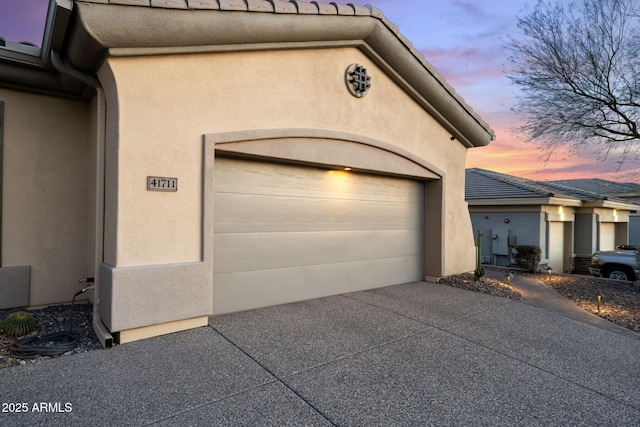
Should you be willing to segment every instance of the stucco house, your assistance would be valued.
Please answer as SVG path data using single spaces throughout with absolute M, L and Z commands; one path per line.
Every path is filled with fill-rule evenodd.
M 114 339 L 120 343 L 205 325 L 211 315 L 414 281 L 429 280 L 473 269 L 475 252 L 471 223 L 464 198 L 466 150 L 490 143 L 494 133 L 377 9 L 349 4 L 270 0 L 52 0 L 43 45 L 38 48 L 8 41 L 0 50 L 0 134 L 2 138 L 2 215 L 0 297 L 3 306 L 38 306 L 69 301 L 84 277 L 95 277 L 94 326 L 104 345 Z
M 616 246 L 629 243 L 629 217 L 640 208 L 640 204 L 623 199 L 606 196 L 554 183 L 530 180 L 483 169 L 474 168 L 466 170 L 466 196 L 475 236 L 480 229 L 483 234 L 483 263 L 503 266 L 511 266 L 515 245 L 536 245 L 542 249 L 541 267 L 550 266 L 555 272 L 564 273 L 575 271 L 588 273 L 588 267 L 592 253 L 601 250 L 613 250 Z
M 612 197 L 625 200 L 636 203 L 640 203 L 640 184 L 628 182 L 618 182 L 596 178 L 590 179 L 576 179 L 549 181 L 550 183 L 562 185 L 566 187 L 574 188 L 585 191 L 598 194 L 605 197 Z M 640 208 L 635 213 L 631 212 L 629 220 L 629 244 L 640 246 Z

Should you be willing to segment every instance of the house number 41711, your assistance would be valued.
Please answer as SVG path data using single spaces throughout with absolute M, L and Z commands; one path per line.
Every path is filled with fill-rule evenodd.
M 147 190 L 152 191 L 162 191 L 173 192 L 177 191 L 177 178 L 147 176 Z

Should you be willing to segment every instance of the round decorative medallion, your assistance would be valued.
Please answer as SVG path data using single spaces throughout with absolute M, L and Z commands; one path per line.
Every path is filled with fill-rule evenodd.
M 371 86 L 371 76 L 369 76 L 365 67 L 358 64 L 351 64 L 346 70 L 345 79 L 349 92 L 354 96 L 360 98 L 365 97 Z

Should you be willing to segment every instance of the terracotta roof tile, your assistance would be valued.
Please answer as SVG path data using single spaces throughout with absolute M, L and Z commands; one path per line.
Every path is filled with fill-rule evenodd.
M 151 0 L 109 0 L 109 4 L 127 5 L 136 6 L 151 6 L 150 1 Z M 100 3 L 105 3 L 102 1 L 98 1 L 90 0 L 87 2 Z
M 322 15 L 336 15 L 337 13 L 336 7 L 331 4 L 323 3 L 322 3 L 315 1 L 311 1 L 311 3 L 315 5 L 318 9 L 318 13 Z
M 193 9 L 200 9 L 219 10 L 219 5 L 218 0 L 187 0 L 188 6 L 188 8 Z
M 371 5 L 367 5 L 366 7 L 369 8 L 370 12 L 372 17 L 377 18 L 381 20 L 384 18 L 383 12 L 379 9 Z
M 154 7 L 166 8 L 187 9 L 188 7 L 187 0 L 151 0 L 151 6 Z
M 335 2 L 331 2 L 331 3 L 337 10 L 338 15 L 345 15 L 349 16 L 350 15 L 354 15 L 355 11 L 354 10 L 351 6 L 344 4 Z
M 287 1 L 277 0 L 268 0 L 273 4 L 275 13 L 279 13 L 288 14 L 288 13 L 295 14 L 297 13 L 297 8 L 294 4 Z
M 247 10 L 253 12 L 274 12 L 274 6 L 272 2 L 265 0 L 247 0 Z
M 354 9 L 355 15 L 360 16 L 371 16 L 371 11 L 368 7 L 364 6 L 356 5 L 352 3 L 348 3 L 348 5 L 349 5 Z
M 296 0 L 290 0 L 290 2 L 294 4 L 296 6 L 298 15 L 299 14 L 318 14 L 318 8 L 315 4 L 307 3 L 302 1 Z
M 219 0 L 220 10 L 237 11 L 247 11 L 248 7 L 245 0 Z

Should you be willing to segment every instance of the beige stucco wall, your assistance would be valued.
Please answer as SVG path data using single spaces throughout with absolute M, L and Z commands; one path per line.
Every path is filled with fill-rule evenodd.
M 80 289 L 78 280 L 90 274 L 87 270 L 87 244 L 88 240 L 87 203 L 88 199 L 87 180 L 88 175 L 87 158 L 88 106 L 84 103 L 0 89 L 0 100 L 4 101 L 5 122 L 4 135 L 2 239 L 2 267 L 30 265 L 31 273 L 29 305 L 34 306 L 70 301 L 74 293 Z
M 113 174 L 115 179 L 107 179 L 107 211 L 106 236 L 105 262 L 118 267 L 195 262 L 201 260 L 202 136 L 210 133 L 256 129 L 305 128 L 338 131 L 370 137 L 399 147 L 424 159 L 443 175 L 444 193 L 444 275 L 473 269 L 473 241 L 470 221 L 464 197 L 464 164 L 466 149 L 445 130 L 360 51 L 354 48 L 304 50 L 109 58 L 99 73 L 107 95 L 108 122 L 107 143 L 107 177 Z M 350 95 L 345 86 L 344 71 L 351 62 L 366 65 L 374 85 L 366 97 L 359 99 Z M 178 177 L 180 190 L 176 193 L 157 193 L 144 190 L 147 175 Z
M 216 135 L 243 132 L 255 136 L 263 132 L 301 130 L 322 138 L 334 135 L 351 135 L 420 159 L 420 168 L 427 167 L 426 196 L 427 217 L 426 276 L 434 277 L 474 270 L 474 246 L 470 220 L 464 197 L 464 163 L 467 149 L 457 141 L 388 75 L 357 48 L 327 49 L 119 57 L 108 57 L 98 74 L 106 96 L 106 138 L 104 263 L 101 270 L 101 317 L 112 333 L 211 314 L 212 290 L 211 249 L 212 209 L 203 205 L 211 203 L 213 156 Z M 345 69 L 352 63 L 364 64 L 372 78 L 372 88 L 364 98 L 354 98 L 347 89 L 344 79 Z M 178 192 L 146 191 L 146 176 L 178 177 Z M 349 154 L 345 154 L 344 166 L 349 166 Z M 442 179 L 433 181 L 431 172 Z
M 553 205 L 542 205 L 542 211 L 546 213 L 548 221 L 571 222 L 575 221 L 576 208 L 571 206 Z

